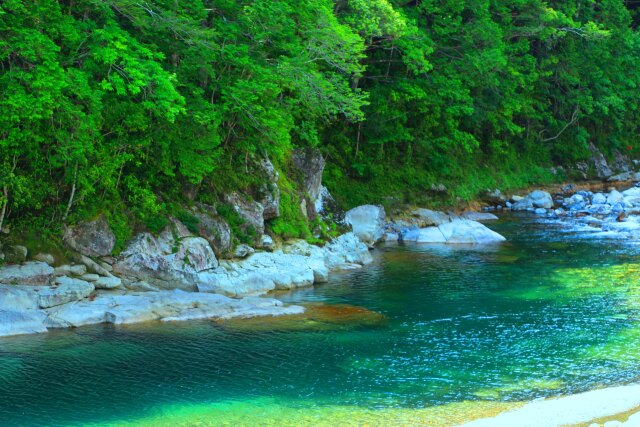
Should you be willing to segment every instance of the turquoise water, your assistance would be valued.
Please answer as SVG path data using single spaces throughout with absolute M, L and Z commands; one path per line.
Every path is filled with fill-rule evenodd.
M 640 247 L 624 241 L 592 239 L 528 217 L 512 217 L 490 226 L 505 235 L 510 242 L 498 246 L 457 248 L 424 246 L 387 246 L 375 251 L 375 263 L 365 269 L 339 274 L 327 285 L 278 296 L 288 302 L 315 302 L 356 305 L 384 314 L 388 320 L 379 325 L 296 330 L 284 328 L 255 330 L 209 321 L 137 325 L 121 328 L 99 326 L 39 335 L 0 339 L 0 426 L 50 426 L 118 424 L 157 425 L 162 418 L 171 425 L 229 425 L 256 425 L 256 415 L 264 424 L 287 417 L 318 416 L 324 410 L 351 414 L 350 410 L 388 413 L 385 425 L 394 425 L 399 413 L 466 402 L 514 402 L 640 381 L 640 266 L 636 265 Z M 315 425 L 312 418 L 295 418 L 292 425 Z

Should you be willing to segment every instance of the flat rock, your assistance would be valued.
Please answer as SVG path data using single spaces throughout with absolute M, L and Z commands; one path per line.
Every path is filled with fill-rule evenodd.
M 122 281 L 120 278 L 111 276 L 113 277 L 100 277 L 96 280 L 93 283 L 96 289 L 113 289 L 117 288 L 122 287 Z
M 18 311 L 0 309 L 0 337 L 7 336 L 40 333 L 47 332 L 47 329 L 44 323 L 46 318 L 45 314 L 38 310 Z
M 33 262 L 27 262 L 21 265 L 8 265 L 0 268 L 0 283 L 9 284 L 34 285 L 48 285 L 53 281 L 54 275 L 54 268 L 43 262 L 35 261 Z
M 464 219 L 481 222 L 484 221 L 491 221 L 500 219 L 495 215 L 490 213 L 481 212 L 467 211 L 460 216 Z
M 84 281 L 63 276 L 57 279 L 58 287 L 42 290 L 38 296 L 38 304 L 40 308 L 48 308 L 80 300 L 89 296 L 95 289 L 93 284 Z
M 480 244 L 500 242 L 507 240 L 504 237 L 483 225 L 477 222 L 463 219 L 456 219 L 449 223 L 442 224 L 438 227 L 444 236 L 448 244 Z
M 87 266 L 80 264 L 76 265 L 63 265 L 55 268 L 54 273 L 57 276 L 81 276 L 85 274 L 87 270 Z

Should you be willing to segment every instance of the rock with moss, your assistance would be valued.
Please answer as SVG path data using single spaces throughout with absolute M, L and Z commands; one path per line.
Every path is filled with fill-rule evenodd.
M 242 230 L 252 241 L 264 234 L 264 206 L 251 198 L 252 197 L 235 192 L 225 195 L 225 202 L 232 207 L 236 214 L 241 218 L 243 222 L 240 226 Z
M 218 262 L 210 245 L 204 238 L 191 236 L 180 227 L 177 231 L 167 228 L 157 238 L 149 233 L 141 233 L 133 239 L 114 265 L 114 273 L 123 279 L 125 284 L 143 281 L 161 289 L 172 289 L 195 290 L 197 273 L 218 267 Z
M 278 183 L 280 177 L 272 162 L 267 158 L 260 160 L 260 168 L 265 181 L 260 188 L 257 200 L 263 207 L 263 216 L 264 220 L 269 220 L 280 216 L 280 199 L 281 195 Z
M 102 215 L 93 221 L 81 222 L 66 229 L 62 240 L 70 247 L 85 256 L 107 256 L 112 252 L 116 242 L 116 238 L 108 223 L 107 219 Z
M 229 258 L 232 247 L 232 234 L 231 229 L 227 221 L 219 215 L 215 207 L 206 204 L 198 203 L 194 212 L 195 217 L 198 219 L 198 229 L 199 235 L 207 240 L 218 258 Z
M 4 262 L 11 264 L 18 264 L 26 261 L 28 253 L 28 249 L 26 247 L 19 245 L 9 245 L 4 248 L 4 257 L 5 255 Z

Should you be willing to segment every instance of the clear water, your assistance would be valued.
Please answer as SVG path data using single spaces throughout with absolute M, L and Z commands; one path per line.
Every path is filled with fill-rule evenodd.
M 135 425 L 285 425 L 365 425 L 412 425 L 420 419 L 430 425 L 450 425 L 453 411 L 463 418 L 496 402 L 515 402 L 640 381 L 640 267 L 637 263 L 640 247 L 625 241 L 593 239 L 535 219 L 512 217 L 490 226 L 505 235 L 510 243 L 492 247 L 387 246 L 375 251 L 376 263 L 364 269 L 338 275 L 327 285 L 279 296 L 288 302 L 316 302 L 358 305 L 385 314 L 389 321 L 377 327 L 346 327 L 333 330 L 245 330 L 205 321 L 170 324 L 146 324 L 119 328 L 99 326 L 39 335 L 0 339 L 0 426 Z

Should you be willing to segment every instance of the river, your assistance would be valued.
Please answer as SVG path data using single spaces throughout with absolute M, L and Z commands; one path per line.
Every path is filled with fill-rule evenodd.
M 640 246 L 626 240 L 598 238 L 537 217 L 510 215 L 488 226 L 506 236 L 508 243 L 482 247 L 455 247 L 424 245 L 387 245 L 374 251 L 375 263 L 362 269 L 333 275 L 329 284 L 277 296 L 287 303 L 349 304 L 384 314 L 384 321 L 372 323 L 340 323 L 220 322 L 205 321 L 120 327 L 100 326 L 0 339 L 0 426 L 107 426 L 412 425 L 446 426 L 506 409 L 537 398 L 574 393 L 640 381 L 640 266 L 637 262 Z

